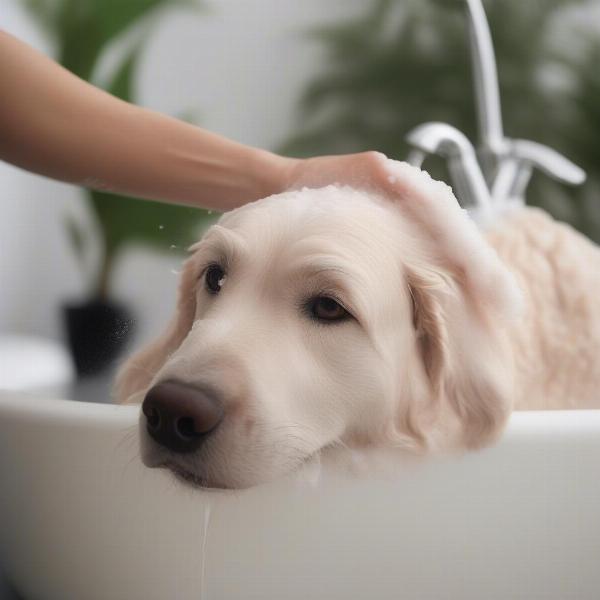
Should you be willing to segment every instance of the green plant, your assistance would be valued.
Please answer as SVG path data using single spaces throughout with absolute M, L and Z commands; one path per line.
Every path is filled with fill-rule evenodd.
M 585 189 L 579 197 L 581 218 L 578 228 L 596 241 L 600 240 L 600 101 L 600 35 L 580 30 L 577 35 L 583 44 L 582 56 L 567 61 L 567 66 L 578 73 L 575 83 L 568 95 L 568 102 L 572 109 L 568 127 L 564 127 L 564 141 L 573 158 L 578 161 L 588 174 L 588 181 Z
M 132 32 L 137 33 L 114 70 L 107 86 L 109 92 L 130 102 L 135 98 L 134 87 L 135 69 L 151 25 L 150 17 L 155 16 L 160 9 L 177 5 L 193 8 L 199 5 L 192 0 L 24 0 L 26 5 L 51 36 L 56 45 L 57 59 L 65 67 L 83 79 L 90 81 L 103 54 L 115 40 Z M 94 279 L 92 294 L 106 299 L 109 294 L 111 272 L 123 248 L 134 241 L 164 249 L 171 248 L 179 250 L 194 241 L 202 222 L 210 219 L 206 211 L 140 200 L 95 190 L 85 190 L 88 203 L 99 229 L 102 243 L 102 255 L 99 268 Z M 86 248 L 86 238 L 81 226 L 69 215 L 66 220 L 67 232 L 78 257 L 83 258 Z
M 344 23 L 318 28 L 309 34 L 323 46 L 325 57 L 323 70 L 307 87 L 300 104 L 302 129 L 279 150 L 297 156 L 377 149 L 394 158 L 404 159 L 409 151 L 404 137 L 410 129 L 425 121 L 445 121 L 459 128 L 475 142 L 477 137 L 467 22 L 464 13 L 464 0 L 373 0 L 364 14 Z M 600 176 L 599 151 L 598 54 L 590 55 L 586 61 L 566 61 L 554 38 L 561 11 L 572 5 L 583 4 L 582 0 L 484 0 L 497 58 L 505 130 L 508 136 L 535 140 L 548 145 L 582 163 L 593 177 Z M 529 190 L 528 201 L 541 205 L 600 241 L 600 223 L 593 229 L 583 207 L 581 191 L 564 187 L 536 174 Z M 568 73 L 578 80 L 576 98 L 552 81 L 558 72 L 558 79 Z M 428 158 L 426 166 L 436 177 L 446 178 L 445 164 Z M 576 122 L 588 135 L 571 135 L 576 129 Z

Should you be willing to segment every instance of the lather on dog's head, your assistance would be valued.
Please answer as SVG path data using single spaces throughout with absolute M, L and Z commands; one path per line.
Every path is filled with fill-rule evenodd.
M 275 478 L 298 467 L 324 448 L 332 445 L 401 447 L 414 452 L 452 448 L 476 448 L 495 440 L 511 412 L 512 368 L 505 330 L 518 305 L 518 291 L 512 277 L 458 205 L 449 188 L 403 162 L 393 165 L 400 199 L 393 203 L 370 193 L 338 186 L 287 192 L 245 206 L 227 214 L 196 245 L 182 272 L 177 312 L 163 336 L 125 363 L 116 383 L 120 402 L 143 402 L 141 418 L 142 457 L 148 466 L 166 466 L 192 483 L 213 487 L 246 487 Z

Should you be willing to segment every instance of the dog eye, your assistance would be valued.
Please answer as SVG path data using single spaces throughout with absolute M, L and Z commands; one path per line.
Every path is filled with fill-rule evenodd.
M 210 265 L 207 269 L 205 275 L 205 286 L 208 292 L 212 294 L 216 294 L 219 293 L 225 281 L 226 275 L 222 268 L 218 265 Z
M 320 321 L 337 321 L 345 319 L 351 315 L 333 298 L 325 296 L 317 296 L 309 301 L 309 312 L 312 317 Z

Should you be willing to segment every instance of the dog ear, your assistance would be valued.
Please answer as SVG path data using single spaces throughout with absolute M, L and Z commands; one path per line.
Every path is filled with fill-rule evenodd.
M 425 173 L 406 164 L 392 170 L 403 189 L 398 207 L 414 233 L 417 249 L 405 264 L 407 282 L 413 302 L 413 318 L 417 345 L 427 382 L 427 401 L 406 418 L 413 435 L 422 445 L 435 444 L 434 435 L 444 429 L 447 419 L 458 424 L 459 446 L 471 448 L 480 447 L 493 441 L 502 430 L 512 409 L 513 391 L 512 358 L 506 330 L 520 313 L 521 293 L 514 278 L 465 212 L 460 208 L 449 187 L 433 180 Z
M 506 321 L 483 303 L 477 304 L 476 299 L 470 299 L 464 288 L 464 283 L 447 274 L 434 271 L 412 271 L 407 276 L 414 307 L 414 323 L 418 349 L 427 379 L 428 389 L 428 401 L 425 405 L 426 416 L 416 427 L 422 441 L 428 442 L 432 432 L 427 430 L 429 426 L 439 431 L 444 429 L 449 413 L 455 415 L 459 424 L 459 445 L 471 448 L 480 447 L 492 442 L 502 430 L 511 412 L 513 395 L 511 355 L 505 335 Z
M 157 372 L 165 363 L 169 357 L 181 344 L 189 332 L 192 326 L 196 309 L 196 303 L 195 284 L 198 276 L 196 262 L 192 256 L 184 263 L 180 281 L 176 311 L 166 330 L 160 337 L 127 360 L 118 372 L 115 383 L 114 394 L 117 403 L 137 402 L 135 394 L 146 389 Z

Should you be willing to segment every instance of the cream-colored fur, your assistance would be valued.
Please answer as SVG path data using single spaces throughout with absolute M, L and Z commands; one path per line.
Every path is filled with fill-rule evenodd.
M 175 379 L 217 388 L 225 403 L 225 420 L 199 451 L 178 457 L 150 441 L 141 418 L 142 459 L 151 467 L 170 462 L 211 486 L 246 487 L 291 471 L 326 448 L 380 446 L 399 448 L 415 453 L 480 447 L 496 440 L 513 408 L 550 408 L 598 405 L 593 387 L 600 375 L 595 359 L 600 349 L 600 315 L 594 309 L 598 287 L 598 249 L 581 236 L 536 209 L 523 208 L 503 217 L 484 237 L 457 203 L 448 187 L 409 165 L 390 161 L 390 181 L 396 183 L 400 200 L 394 203 L 368 193 L 340 187 L 301 190 L 274 196 L 228 213 L 195 246 L 183 270 L 177 312 L 164 335 L 125 363 L 116 383 L 119 402 L 141 402 L 147 390 L 160 380 Z M 306 301 L 318 295 L 337 297 L 353 318 L 328 324 L 314 321 L 305 310 Z M 220 294 L 208 295 L 202 278 L 208 264 L 219 263 L 227 273 Z
M 542 210 L 528 207 L 515 211 L 499 222 L 487 235 L 487 239 L 516 277 L 524 295 L 524 313 L 519 325 L 511 329 L 511 344 L 515 357 L 515 369 L 518 385 L 515 395 L 515 409 L 600 408 L 600 395 L 598 388 L 600 381 L 600 252 L 597 246 L 570 226 L 556 221 Z

